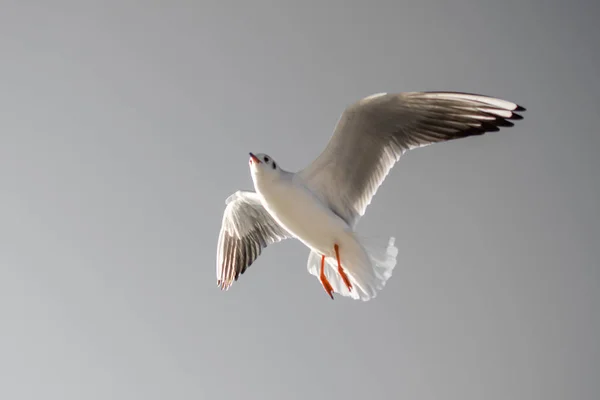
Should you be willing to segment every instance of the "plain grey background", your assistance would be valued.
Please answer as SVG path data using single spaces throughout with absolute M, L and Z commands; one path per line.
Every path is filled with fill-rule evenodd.
M 597 399 L 600 394 L 600 211 L 600 141 L 597 123 L 600 86 L 599 6 L 594 1 L 468 0 L 237 2 L 178 1 L 1 1 L 0 21 L 0 399 L 375 399 Z M 515 101 L 529 109 L 516 127 L 486 136 L 437 145 L 411 152 L 392 170 L 358 227 L 360 234 L 383 238 L 395 235 L 401 255 L 393 277 L 375 301 L 364 303 L 338 297 L 332 302 L 306 268 L 308 250 L 292 240 L 270 248 L 227 293 L 216 288 L 215 263 L 216 242 L 227 195 L 252 186 L 247 164 L 249 151 L 270 153 L 285 169 L 298 170 L 311 161 L 325 145 L 344 106 L 371 93 L 415 90 L 453 90 L 480 93 Z

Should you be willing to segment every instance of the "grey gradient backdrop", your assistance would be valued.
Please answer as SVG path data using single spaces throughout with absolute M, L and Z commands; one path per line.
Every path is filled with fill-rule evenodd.
M 597 4 L 593 1 L 461 0 L 249 2 L 1 1 L 0 22 L 0 398 L 5 399 L 412 399 L 597 399 L 600 394 L 600 227 L 600 140 L 597 126 L 600 58 Z M 300 169 L 321 151 L 345 105 L 377 91 L 460 90 L 497 96 L 523 104 L 529 111 L 516 127 L 496 134 L 428 147 L 406 155 L 388 177 L 358 228 L 364 236 L 396 236 L 401 255 L 393 278 L 375 301 L 329 300 L 317 280 L 306 272 L 307 249 L 292 240 L 267 249 L 255 265 L 226 294 L 215 287 L 215 248 L 226 196 L 238 189 L 251 189 L 247 151 L 268 152 L 286 169 Z

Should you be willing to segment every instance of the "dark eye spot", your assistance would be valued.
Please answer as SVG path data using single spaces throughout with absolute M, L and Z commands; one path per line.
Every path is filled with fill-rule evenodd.
M 265 156 L 264 159 L 264 161 L 268 163 L 269 161 L 269 157 Z
M 276 169 L 276 164 L 277 163 L 273 162 L 273 169 Z

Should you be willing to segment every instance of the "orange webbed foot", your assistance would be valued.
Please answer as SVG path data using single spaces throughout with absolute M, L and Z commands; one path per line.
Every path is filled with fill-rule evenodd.
M 344 283 L 350 292 L 352 289 L 352 285 L 347 275 L 343 269 L 341 263 L 339 252 L 339 247 L 336 243 L 334 246 L 338 265 L 338 272 L 340 275 Z
M 319 278 L 321 283 L 323 287 L 327 293 L 331 298 L 332 299 L 334 299 L 333 294 L 334 290 L 330 283 L 326 277 L 324 271 L 325 261 L 325 257 L 326 256 L 322 255 L 321 264 L 320 274 Z

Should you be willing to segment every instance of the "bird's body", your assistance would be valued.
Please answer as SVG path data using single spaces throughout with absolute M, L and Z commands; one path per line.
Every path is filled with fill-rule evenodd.
M 295 238 L 299 240 L 312 250 L 328 256 L 333 256 L 333 244 L 340 240 L 344 239 L 352 233 L 347 223 L 338 216 L 303 182 L 302 178 L 294 174 L 284 173 L 275 175 L 272 179 L 256 179 L 255 189 L 260 198 L 261 203 L 273 218 L 277 222 Z
M 270 169 L 264 171 L 257 168 L 258 162 L 251 169 L 256 191 L 261 204 L 277 224 L 287 231 L 290 237 L 297 239 L 310 248 L 313 254 L 317 254 L 325 258 L 317 260 L 315 265 L 324 260 L 337 260 L 336 247 L 344 250 L 339 253 L 340 260 L 350 273 L 346 278 L 360 292 L 374 292 L 373 288 L 366 287 L 364 283 L 358 281 L 353 277 L 365 274 L 364 268 L 371 268 L 371 261 L 368 253 L 347 222 L 333 212 L 331 208 L 326 205 L 316 192 L 312 190 L 300 175 L 278 169 L 274 171 Z M 331 283 L 328 279 L 326 285 Z M 312 272 L 317 273 L 316 269 Z
M 366 97 L 345 109 L 324 151 L 306 168 L 295 173 L 283 170 L 273 159 L 264 154 L 250 154 L 250 169 L 256 192 L 238 191 L 227 199 L 217 250 L 217 277 L 219 286 L 226 290 L 257 259 L 263 249 L 276 242 L 291 238 L 299 240 L 311 250 L 307 265 L 308 272 L 317 277 L 326 291 L 333 299 L 333 292 L 365 301 L 373 298 L 384 287 L 396 265 L 397 250 L 392 237 L 386 246 L 368 244 L 356 235 L 355 227 L 390 170 L 406 151 L 436 143 L 483 134 L 514 125 L 509 120 L 522 119 L 518 112 L 525 110 L 517 104 L 486 96 L 452 92 L 407 92 L 395 94 L 379 94 Z

